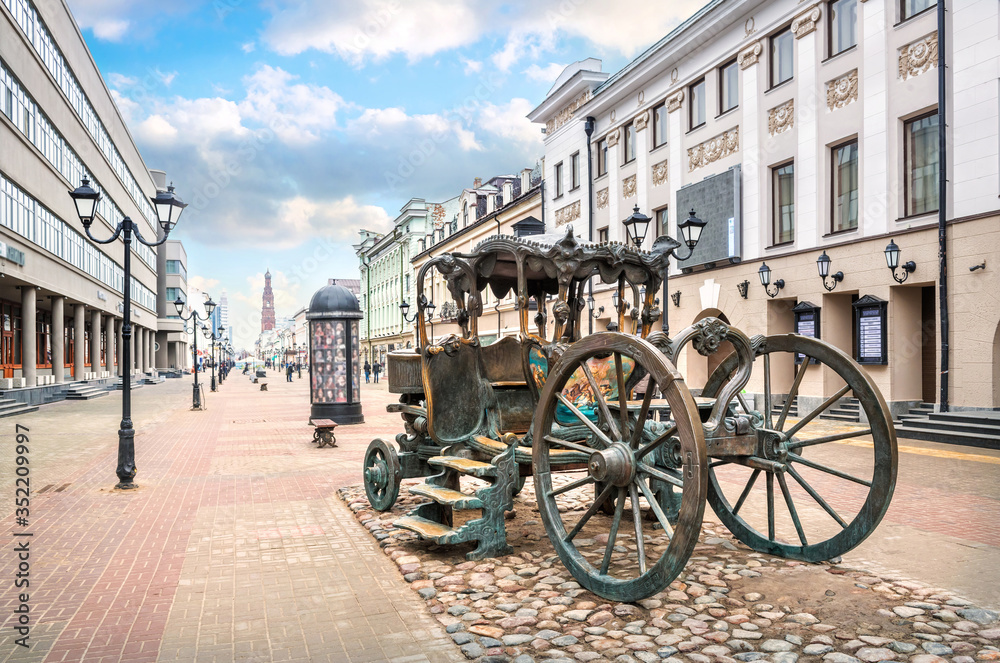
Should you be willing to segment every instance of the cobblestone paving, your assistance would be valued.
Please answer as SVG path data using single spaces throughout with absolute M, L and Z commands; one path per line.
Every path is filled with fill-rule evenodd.
M 476 562 L 464 561 L 469 546 L 437 546 L 391 526 L 392 521 L 420 501 L 404 493 L 390 513 L 372 511 L 360 487 L 341 488 L 342 496 L 453 639 L 468 659 L 479 661 L 619 662 L 722 663 L 761 661 L 768 663 L 874 663 L 888 661 L 973 663 L 1000 660 L 998 612 L 980 608 L 946 590 L 841 564 L 805 564 L 756 553 L 734 540 L 721 525 L 706 520 L 700 542 L 680 577 L 661 593 L 635 604 L 608 602 L 582 588 L 565 569 L 544 536 L 530 485 L 516 498 L 513 522 L 527 519 L 524 529 L 508 529 L 515 554 Z M 579 489 L 561 495 L 560 512 L 582 512 L 592 498 Z M 600 535 L 574 542 L 584 555 L 602 555 L 608 536 Z M 631 539 L 619 533 L 616 550 L 636 551 Z M 647 551 L 667 543 L 661 534 L 646 537 Z
M 426 614 L 418 597 L 402 584 L 393 564 L 364 535 L 334 491 L 359 476 L 362 454 L 376 427 L 385 427 L 384 394 L 373 386 L 366 390 L 377 402 L 367 425 L 340 428 L 338 448 L 317 449 L 309 442 L 307 381 L 271 379 L 266 393 L 235 374 L 217 393 L 207 393 L 208 411 L 190 412 L 190 380 L 171 380 L 133 393 L 139 490 L 113 491 L 120 394 L 92 401 L 58 403 L 19 418 L 0 422 L 6 442 L 12 447 L 15 422 L 29 427 L 32 495 L 31 518 L 30 650 L 14 645 L 17 595 L 12 585 L 17 561 L 12 549 L 13 513 L 13 454 L 5 453 L 2 464 L 4 553 L 0 553 L 0 614 L 0 659 L 22 661 L 362 661 L 437 662 L 464 660 L 440 625 Z

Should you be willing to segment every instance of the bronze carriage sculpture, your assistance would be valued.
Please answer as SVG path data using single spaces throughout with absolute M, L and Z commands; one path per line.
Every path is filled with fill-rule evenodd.
M 408 491 L 428 499 L 395 524 L 442 544 L 476 541 L 469 560 L 509 554 L 504 518 L 526 476 L 533 475 L 535 495 L 544 526 L 560 558 L 581 585 L 606 598 L 633 601 L 661 592 L 683 569 L 699 538 L 706 500 L 737 539 L 758 551 L 804 561 L 830 560 L 857 546 L 875 529 L 888 507 L 896 480 L 896 435 L 883 397 L 867 374 L 846 354 L 824 341 L 792 334 L 750 337 L 716 318 L 704 318 L 672 338 L 651 328 L 660 316 L 655 297 L 669 258 L 680 243 L 660 236 L 648 253 L 615 243 L 580 244 L 569 230 L 564 237 L 490 237 L 469 254 L 444 254 L 428 260 L 417 275 L 417 291 L 422 293 L 430 269 L 440 271 L 457 306 L 462 334 L 429 339 L 423 294 L 418 301 L 417 348 L 388 354 L 389 389 L 402 397 L 388 410 L 402 414 L 405 430 L 393 445 L 376 438 L 369 447 L 364 460 L 365 489 L 374 509 L 391 509 L 403 478 L 428 477 Z M 580 338 L 585 286 L 594 276 L 617 287 L 617 332 L 601 332 Z M 484 346 L 479 343 L 478 323 L 486 287 L 500 300 L 513 291 L 521 332 Z M 805 435 L 822 414 L 851 393 L 858 401 L 868 429 Z M 680 351 L 687 345 L 705 357 L 730 348 L 695 398 L 675 366 Z M 583 488 L 594 493 L 585 511 L 561 509 L 556 498 Z M 607 543 L 592 551 L 594 539 L 579 535 L 607 521 Z M 762 393 L 752 396 L 744 393 L 756 364 L 763 373 Z M 481 515 L 454 527 L 454 510 L 481 510 Z M 804 382 L 820 386 L 830 397 L 806 397 L 799 392 Z M 463 476 L 486 481 L 475 493 L 462 492 Z M 814 506 L 807 519 L 795 508 L 796 497 Z M 545 338 L 549 310 L 555 329 Z M 533 307 L 536 332 L 528 325 Z

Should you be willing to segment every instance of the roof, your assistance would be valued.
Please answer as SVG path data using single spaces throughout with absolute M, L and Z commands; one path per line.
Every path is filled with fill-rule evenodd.
M 344 318 L 358 318 L 362 317 L 360 306 L 356 296 L 345 287 L 338 285 L 326 285 L 315 292 L 309 304 L 308 319 L 333 317 Z

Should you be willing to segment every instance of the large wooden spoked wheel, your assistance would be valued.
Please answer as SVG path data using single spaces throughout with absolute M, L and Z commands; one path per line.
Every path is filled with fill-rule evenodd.
M 371 506 L 378 511 L 389 511 L 398 497 L 401 479 L 401 468 L 395 448 L 390 444 L 380 439 L 375 439 L 370 443 L 365 455 L 363 469 L 365 491 Z
M 755 361 L 754 371 L 763 371 L 764 395 L 756 404 L 764 418 L 766 466 L 748 467 L 718 459 L 710 461 L 708 500 L 720 519 L 738 539 L 757 551 L 812 562 L 834 559 L 857 546 L 876 528 L 889 506 L 895 484 L 897 464 L 896 436 L 886 403 L 871 378 L 852 358 L 826 342 L 790 334 L 767 337 Z M 868 423 L 849 425 L 819 418 L 847 395 L 856 397 Z M 733 355 L 711 375 L 702 395 L 714 397 L 736 367 Z M 819 361 L 793 364 L 797 352 Z M 808 385 L 808 393 L 821 393 L 825 396 L 804 397 Z M 797 395 L 796 416 L 789 415 Z M 786 387 L 777 386 L 779 372 Z
M 620 333 L 593 334 L 573 344 L 549 372 L 535 415 L 533 433 L 533 469 L 536 498 L 547 533 L 564 565 L 581 585 L 604 598 L 632 602 L 660 592 L 681 572 L 697 542 L 702 523 L 707 489 L 707 451 L 696 405 L 680 374 L 660 351 L 645 340 Z M 656 480 L 674 485 L 682 494 L 678 522 L 672 527 L 649 485 Z M 552 454 L 569 449 L 590 454 L 586 469 L 554 481 Z M 626 364 L 634 363 L 632 376 L 649 375 L 650 381 L 638 411 L 628 414 Z M 566 396 L 567 383 L 590 386 L 590 393 L 599 395 L 593 405 L 598 420 L 596 424 Z M 557 499 L 571 490 L 586 487 L 576 494 L 590 496 L 589 483 L 605 486 L 587 509 L 560 511 Z M 653 395 L 660 390 L 671 409 L 672 419 L 663 423 L 637 424 L 646 421 Z M 562 416 L 572 412 L 574 430 L 582 423 L 590 434 L 564 439 L 559 435 L 568 429 L 556 423 L 556 406 L 563 406 Z M 643 510 L 648 510 L 663 529 L 658 531 L 644 523 Z M 613 515 L 593 517 L 608 500 L 614 504 Z M 631 516 L 625 516 L 625 505 L 630 504 Z

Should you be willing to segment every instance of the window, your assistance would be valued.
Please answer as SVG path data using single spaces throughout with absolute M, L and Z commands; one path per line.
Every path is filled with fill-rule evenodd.
M 563 163 L 561 161 L 555 165 L 554 170 L 555 198 L 560 198 L 563 194 Z
M 856 139 L 847 143 L 834 147 L 831 152 L 832 156 L 832 233 L 840 232 L 854 229 L 858 227 L 858 198 L 859 194 L 858 175 L 858 143 Z
M 183 276 L 186 280 L 187 276 L 185 266 L 178 260 L 166 260 L 166 274 L 175 274 Z
M 624 159 L 623 163 L 628 163 L 634 160 L 636 155 L 636 132 L 634 123 L 629 123 L 624 129 Z
M 668 114 L 665 102 L 654 108 L 652 113 L 653 117 L 653 134 L 654 148 L 658 147 L 667 143 L 668 132 L 667 122 Z
M 793 78 L 794 62 L 793 57 L 794 39 L 790 28 L 785 29 L 771 38 L 771 87 L 779 85 Z
M 166 290 L 166 299 L 168 303 L 176 301 L 179 298 L 186 301 L 186 297 L 184 292 L 180 288 L 172 287 L 168 287 Z
M 654 215 L 655 217 L 655 225 L 654 229 L 655 233 L 654 238 L 668 234 L 668 207 L 663 208 L 655 211 Z
M 772 168 L 773 201 L 772 206 L 773 244 L 776 245 L 793 242 L 794 238 L 794 162 Z
M 734 59 L 729 62 L 721 66 L 719 70 L 720 90 L 720 114 L 725 113 L 737 107 L 739 103 L 739 86 L 738 82 L 739 70 L 737 65 L 737 61 Z
M 900 20 L 904 21 L 924 11 L 937 4 L 936 0 L 901 0 L 901 15 Z
M 705 82 L 704 78 L 689 86 L 690 97 L 689 108 L 689 128 L 694 129 L 704 124 L 706 120 L 705 91 Z
M 570 156 L 571 162 L 571 190 L 579 189 L 580 183 L 579 158 L 580 154 L 577 152 Z
M 906 122 L 904 126 L 905 164 L 906 215 L 910 216 L 932 212 L 938 210 L 939 176 L 939 155 L 938 114 L 934 113 Z
M 856 31 L 857 19 L 857 0 L 832 0 L 829 4 L 830 16 L 829 26 L 830 30 L 830 56 L 836 55 L 853 47 L 857 44 L 857 35 Z
M 608 241 L 609 231 L 607 226 L 598 230 L 598 243 L 607 243 Z
M 604 176 L 607 172 L 607 153 L 608 147 L 606 137 L 598 141 L 597 150 L 597 177 Z
M 463 227 L 468 226 L 468 204 L 466 201 L 463 205 Z

